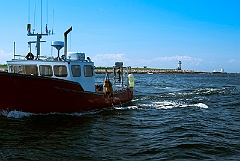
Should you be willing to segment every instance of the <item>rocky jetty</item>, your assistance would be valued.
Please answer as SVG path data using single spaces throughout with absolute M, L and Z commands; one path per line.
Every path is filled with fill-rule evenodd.
M 227 73 L 219 72 L 197 72 L 193 70 L 185 70 L 169 69 L 153 69 L 145 68 L 147 69 L 141 68 L 142 69 L 136 68 L 132 68 L 132 70 L 131 70 L 133 74 L 225 74 Z M 95 71 L 98 74 L 104 74 L 105 72 L 105 68 L 96 68 Z M 111 73 L 114 71 L 110 68 L 109 68 L 106 70 L 110 73 Z
M 225 72 L 197 72 L 193 70 L 185 70 L 169 69 L 152 69 L 146 68 L 148 69 L 140 68 L 142 69 L 136 68 L 132 68 L 132 70 L 131 70 L 133 74 L 228 74 Z M 98 74 L 105 74 L 106 68 L 101 68 L 97 67 L 96 69 L 95 67 L 95 73 Z M 7 68 L 2 68 L 1 66 L 0 71 L 1 72 L 7 72 Z M 113 69 L 109 68 L 107 68 L 107 71 L 110 73 L 114 72 L 113 71 Z

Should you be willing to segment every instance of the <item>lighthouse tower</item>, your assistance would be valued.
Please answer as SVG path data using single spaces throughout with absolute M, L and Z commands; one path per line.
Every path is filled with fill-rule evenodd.
M 181 70 L 181 66 L 182 62 L 180 60 L 178 63 L 178 66 L 177 70 Z

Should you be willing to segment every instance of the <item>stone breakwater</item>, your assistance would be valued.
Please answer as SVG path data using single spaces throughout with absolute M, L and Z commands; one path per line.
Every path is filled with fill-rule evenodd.
M 133 69 L 132 68 L 131 73 L 136 74 L 225 74 L 227 73 L 217 72 L 198 72 L 191 70 L 182 70 L 166 69 Z M 99 74 L 103 74 L 105 73 L 105 69 L 95 69 L 95 73 Z M 114 71 L 111 69 L 106 70 L 110 73 L 111 73 Z
M 218 72 L 198 72 L 191 70 L 179 70 L 163 69 L 133 69 L 132 68 L 131 73 L 136 74 L 226 74 L 228 73 Z M 100 69 L 96 68 L 95 71 L 96 74 L 105 74 L 106 69 Z M 7 72 L 7 68 L 0 68 L 0 72 Z M 106 70 L 110 73 L 113 73 L 113 70 L 111 69 Z

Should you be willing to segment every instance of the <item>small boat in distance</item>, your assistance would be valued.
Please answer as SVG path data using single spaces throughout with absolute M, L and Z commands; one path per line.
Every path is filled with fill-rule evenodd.
M 75 52 L 67 52 L 67 34 L 73 30 L 71 26 L 64 34 L 64 42 L 60 41 L 53 41 L 51 45 L 58 50 L 58 56 L 55 58 L 51 58 L 40 55 L 40 45 L 42 37 L 50 34 L 47 31 L 43 34 L 36 34 L 31 32 L 31 24 L 27 25 L 28 36 L 36 36 L 37 40 L 35 41 L 29 41 L 28 44 L 35 43 L 36 45 L 37 53 L 33 55 L 30 48 L 30 52 L 23 56 L 14 54 L 14 59 L 7 61 L 8 71 L 6 72 L 0 72 L 0 90 L 2 94 L 0 98 L 0 111 L 10 111 L 14 110 L 33 113 L 49 113 L 53 112 L 60 113 L 68 113 L 99 109 L 120 105 L 131 101 L 133 97 L 134 77 L 131 73 L 131 67 L 124 67 L 122 62 L 116 62 L 113 68 L 113 73 L 109 73 L 106 68 L 106 75 L 101 84 L 96 84 L 95 77 L 94 64 L 89 57 L 85 58 L 85 53 Z M 64 55 L 60 56 L 60 51 L 64 46 Z

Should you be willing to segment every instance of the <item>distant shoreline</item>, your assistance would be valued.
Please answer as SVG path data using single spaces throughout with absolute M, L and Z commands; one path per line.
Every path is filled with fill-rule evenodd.
M 191 70 L 182 70 L 166 69 L 144 69 L 132 68 L 131 73 L 136 74 L 228 74 L 230 73 L 222 72 L 198 72 Z M 98 68 L 98 66 L 95 70 L 95 73 L 98 74 L 105 74 L 106 68 Z M 7 68 L 4 68 L 0 67 L 0 72 L 7 72 Z M 110 74 L 111 73 L 114 71 L 110 68 L 107 68 L 107 70 Z
M 229 74 L 225 72 L 198 72 L 191 70 L 182 70 L 166 69 L 144 69 L 132 68 L 131 73 L 136 74 Z M 95 73 L 99 74 L 103 74 L 105 73 L 105 69 L 100 69 L 96 68 L 95 71 Z M 107 72 L 112 73 L 113 71 L 113 70 L 108 68 Z

